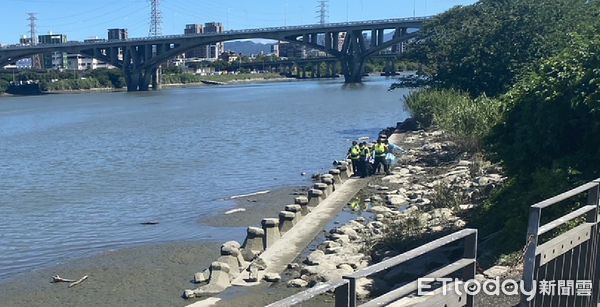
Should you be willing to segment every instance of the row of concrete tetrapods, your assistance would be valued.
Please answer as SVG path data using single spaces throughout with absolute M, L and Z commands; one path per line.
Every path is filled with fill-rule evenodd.
M 236 278 L 246 269 L 250 272 L 247 281 L 252 282 L 257 281 L 257 270 L 262 270 L 266 268 L 264 263 L 259 263 L 258 256 L 270 247 L 311 211 L 316 206 L 335 191 L 337 184 L 341 184 L 352 176 L 353 172 L 351 160 L 336 162 L 336 168 L 332 169 L 326 174 L 322 174 L 317 177 L 317 181 L 308 192 L 308 196 L 299 196 L 294 199 L 294 204 L 286 205 L 283 211 L 279 212 L 279 218 L 264 218 L 261 222 L 261 227 L 248 226 L 246 237 L 242 246 L 237 241 L 228 241 L 221 246 L 221 255 L 207 270 L 195 274 L 194 279 L 196 283 L 208 282 L 207 284 L 194 290 L 185 290 L 184 297 L 188 298 L 197 297 L 219 293 L 230 286 L 231 282 Z M 267 281 L 271 281 L 268 276 L 264 276 Z

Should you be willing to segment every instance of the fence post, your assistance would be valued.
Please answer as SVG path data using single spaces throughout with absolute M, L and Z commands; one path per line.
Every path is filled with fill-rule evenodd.
M 470 280 L 475 280 L 476 269 L 477 247 L 477 230 L 474 233 L 464 238 L 464 245 L 463 258 L 473 259 L 473 263 L 463 269 L 463 274 L 462 278 L 465 283 Z M 467 301 L 465 305 L 467 307 L 474 307 L 474 297 L 470 295 L 467 295 Z
M 592 305 L 596 305 L 598 303 L 600 294 L 600 275 L 597 268 L 600 266 L 600 260 L 598 256 L 598 246 L 600 239 L 598 225 L 598 218 L 600 202 L 600 178 L 593 181 L 597 185 L 588 191 L 587 200 L 587 205 L 594 205 L 595 209 L 590 212 L 586 218 L 586 222 L 593 223 L 591 236 L 592 248 L 592 259 L 595 259 L 591 275 L 592 279 Z
M 352 277 L 343 276 L 343 278 L 348 280 L 349 281 L 348 286 L 348 306 L 351 307 L 356 307 L 356 278 Z
M 538 236 L 538 231 L 540 223 L 541 208 L 534 206 L 530 207 L 528 226 L 524 259 L 523 278 L 524 287 L 526 291 L 532 291 L 536 267 L 536 252 Z M 529 305 L 524 296 L 522 297 L 520 306 L 527 306 Z
M 338 287 L 334 290 L 335 300 L 335 307 L 348 307 L 349 303 L 349 284 L 350 283 L 346 282 L 344 284 Z

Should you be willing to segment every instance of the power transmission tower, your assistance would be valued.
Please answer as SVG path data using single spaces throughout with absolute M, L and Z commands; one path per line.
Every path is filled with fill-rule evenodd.
M 318 14 L 317 17 L 319 21 L 320 24 L 324 24 L 327 23 L 329 15 L 329 0 L 319 0 L 316 13 Z
M 37 20 L 36 13 L 27 13 L 28 16 L 30 16 L 26 19 L 29 20 L 30 36 L 30 44 L 33 45 L 37 45 L 38 42 L 36 30 L 37 26 L 36 24 Z M 31 56 L 31 64 L 33 69 L 40 69 L 41 67 L 40 58 L 38 54 Z
M 159 6 L 160 4 L 160 0 L 150 0 L 151 8 L 150 25 L 149 36 L 160 36 L 161 34 L 161 25 L 162 21 L 161 14 Z

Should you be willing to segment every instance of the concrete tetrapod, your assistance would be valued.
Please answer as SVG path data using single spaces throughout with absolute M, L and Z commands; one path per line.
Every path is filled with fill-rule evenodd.
M 279 220 L 276 218 L 264 218 L 261 222 L 261 224 L 265 234 L 264 245 L 265 251 L 269 247 L 273 245 L 273 244 L 282 237 L 279 231 Z
M 288 231 L 296 224 L 296 215 L 294 212 L 286 211 L 281 211 L 279 214 L 279 231 L 281 235 L 285 234 Z
M 342 184 L 344 181 L 341 176 L 341 171 L 338 169 L 332 169 L 330 170 L 329 171 L 329 175 L 330 173 L 333 177 L 335 182 Z
M 299 196 L 294 199 L 295 204 L 299 205 L 301 208 L 302 216 L 306 216 L 309 212 L 308 205 L 309 201 L 307 197 L 303 196 Z
M 230 285 L 230 278 L 229 273 L 230 269 L 228 265 L 224 263 L 218 262 L 213 262 L 210 267 L 210 280 L 208 284 L 200 287 L 194 290 L 185 290 L 183 295 L 186 298 L 200 297 L 206 295 L 210 295 L 222 292 L 224 290 Z
M 294 204 L 290 204 L 292 205 L 286 205 L 285 207 L 285 211 L 289 211 L 295 213 L 297 221 L 301 220 L 303 217 L 302 213 L 302 209 L 300 205 Z
M 255 257 L 259 255 L 264 251 L 265 241 L 265 231 L 261 228 L 251 226 L 247 228 L 247 235 L 242 247 L 242 253 L 244 261 L 252 261 Z
M 348 169 L 350 170 L 351 176 L 355 174 L 357 170 L 356 171 L 353 167 L 352 160 L 350 159 L 346 159 L 346 161 L 348 165 Z
M 321 181 L 321 182 L 327 185 L 327 194 L 330 195 L 335 191 L 333 182 L 333 178 L 325 177 L 323 178 L 322 176 Z
M 308 205 L 312 207 L 316 207 L 321 201 L 325 199 L 324 195 L 323 197 L 323 192 L 317 189 L 310 189 L 309 192 L 309 200 Z
M 341 177 L 343 181 L 345 181 L 350 178 L 351 175 L 349 175 L 348 168 L 344 163 L 346 163 L 345 161 L 339 163 L 343 163 L 338 165 L 337 164 L 336 169 L 340 170 L 340 177 Z
M 346 177 L 348 178 L 352 177 L 353 173 L 351 169 L 351 161 L 350 163 L 346 161 L 340 161 L 340 166 L 342 166 L 342 168 L 338 168 L 340 167 L 337 168 L 346 172 Z
M 314 183 L 313 186 L 314 189 L 317 189 L 324 193 L 323 194 L 323 195 L 325 198 L 329 196 L 330 193 L 327 193 L 327 184 L 323 183 Z
M 227 264 L 230 269 L 229 274 L 230 280 L 234 279 L 240 274 L 241 268 L 238 260 L 238 256 L 240 256 L 240 250 L 232 246 L 221 246 L 221 256 L 217 260 L 217 262 Z

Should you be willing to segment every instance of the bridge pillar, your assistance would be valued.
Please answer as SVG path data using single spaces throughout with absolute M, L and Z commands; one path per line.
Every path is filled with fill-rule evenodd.
M 364 38 L 361 31 L 349 31 L 346 35 L 342 49 L 340 59 L 345 80 L 345 83 L 361 83 L 363 70 L 366 57 L 367 58 Z
M 155 90 L 159 90 L 161 87 L 161 68 L 160 66 L 156 68 L 153 68 L 152 71 L 152 89 Z

